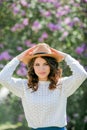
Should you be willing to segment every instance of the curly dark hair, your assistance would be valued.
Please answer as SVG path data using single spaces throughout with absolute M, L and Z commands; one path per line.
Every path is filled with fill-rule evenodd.
M 47 56 L 41 56 L 41 58 L 45 59 L 50 67 L 50 72 L 48 76 L 48 80 L 50 81 L 49 88 L 51 90 L 55 89 L 56 87 L 56 85 L 58 81 L 61 76 L 62 72 L 60 68 L 59 67 L 59 63 L 55 60 L 57 59 Z M 28 86 L 30 89 L 31 87 L 33 91 L 37 91 L 38 87 L 38 83 L 39 79 L 38 81 L 38 76 L 35 74 L 33 66 L 34 66 L 34 62 L 37 57 L 33 58 L 31 60 L 28 64 L 28 76 L 27 74 L 28 80 Z

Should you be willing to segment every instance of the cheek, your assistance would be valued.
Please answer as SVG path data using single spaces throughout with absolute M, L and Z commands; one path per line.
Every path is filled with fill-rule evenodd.
M 37 73 L 38 72 L 38 68 L 36 67 L 34 67 L 34 72 Z
M 48 67 L 46 68 L 48 73 L 50 73 L 50 67 Z

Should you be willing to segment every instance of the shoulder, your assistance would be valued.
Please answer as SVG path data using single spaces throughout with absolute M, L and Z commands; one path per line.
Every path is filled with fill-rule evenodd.
M 69 77 L 61 77 L 58 81 L 57 86 L 62 86 L 63 88 L 63 85 L 67 84 L 68 81 L 69 83 Z M 71 76 L 70 75 L 70 77 L 71 77 Z

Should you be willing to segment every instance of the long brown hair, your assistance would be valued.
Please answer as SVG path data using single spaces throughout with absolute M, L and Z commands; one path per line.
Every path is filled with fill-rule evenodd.
M 50 72 L 48 76 L 48 77 L 49 82 L 50 80 L 49 89 L 52 90 L 56 88 L 56 85 L 58 81 L 61 76 L 62 72 L 60 68 L 59 69 L 59 64 L 56 60 L 56 59 L 51 57 L 45 56 L 41 56 L 41 58 L 45 59 L 50 67 Z M 36 57 L 32 59 L 31 60 L 28 64 L 28 76 L 27 74 L 28 80 L 28 86 L 30 89 L 31 87 L 33 91 L 36 91 L 38 88 L 38 83 L 39 79 L 38 81 L 38 76 L 35 74 L 33 66 L 34 66 L 35 59 L 38 57 Z

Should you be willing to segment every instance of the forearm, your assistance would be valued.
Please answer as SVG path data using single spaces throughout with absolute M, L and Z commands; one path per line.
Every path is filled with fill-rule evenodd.
M 72 74 L 73 75 L 76 77 L 78 77 L 82 79 L 86 79 L 87 77 L 87 73 L 81 64 L 75 59 L 69 55 L 66 55 L 65 60 L 65 61 L 67 64 L 68 65 L 69 65 L 70 70 L 71 68 Z
M 13 59 L 4 67 L 0 73 L 0 82 L 2 82 L 4 80 L 9 80 L 11 77 L 16 68 L 20 61 L 16 58 Z

